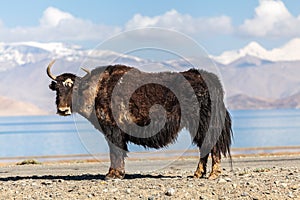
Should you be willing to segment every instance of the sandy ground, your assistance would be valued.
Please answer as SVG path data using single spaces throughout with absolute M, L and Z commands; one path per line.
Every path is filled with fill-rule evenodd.
M 194 158 L 183 158 L 175 160 L 146 160 L 140 161 L 126 160 L 126 175 L 124 180 L 116 180 L 104 181 L 104 176 L 107 172 L 109 163 L 105 162 L 86 162 L 78 163 L 74 162 L 62 163 L 53 163 L 34 165 L 8 165 L 0 167 L 0 199 L 110 199 L 218 199 L 300 199 L 300 154 L 293 155 L 268 156 L 250 157 L 233 157 L 233 167 L 231 168 L 229 160 L 224 159 L 222 162 L 223 171 L 222 176 L 215 180 L 209 180 L 205 178 L 199 179 L 192 178 L 193 173 L 196 168 L 198 160 Z

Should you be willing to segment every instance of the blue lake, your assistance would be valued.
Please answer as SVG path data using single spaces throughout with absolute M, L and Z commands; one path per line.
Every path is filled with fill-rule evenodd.
M 108 153 L 108 148 L 106 142 L 102 134 L 97 131 L 88 121 L 78 115 L 67 117 L 62 117 L 56 116 L 44 116 L 0 117 L 0 161 L 6 158 L 11 157 L 70 155 Z M 246 147 L 263 147 L 300 146 L 300 110 L 275 110 L 231 111 L 233 122 L 234 140 L 233 147 L 241 148 Z M 181 150 L 197 148 L 191 144 L 191 140 L 188 131 L 182 131 L 180 134 L 176 143 L 168 147 L 169 150 Z M 134 152 L 145 151 L 142 147 L 130 144 L 129 149 Z

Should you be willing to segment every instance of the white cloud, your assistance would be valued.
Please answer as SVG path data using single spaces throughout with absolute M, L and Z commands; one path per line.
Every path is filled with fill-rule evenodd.
M 137 14 L 130 20 L 129 20 L 125 26 L 125 29 L 131 29 L 147 27 L 155 27 L 168 28 L 176 30 L 184 33 L 193 34 L 210 34 L 208 35 L 215 34 L 221 34 L 219 33 L 226 34 L 231 33 L 233 29 L 230 17 L 226 16 L 221 16 L 209 18 L 195 18 L 190 15 L 186 14 L 181 14 L 175 10 L 171 10 L 162 15 L 153 17 L 143 16 L 141 14 Z
M 50 6 L 43 13 L 37 26 L 27 27 L 20 26 L 13 28 L 9 28 L 5 27 L 5 24 L 0 21 L 0 37 L 2 41 L 9 42 L 32 41 L 48 42 L 51 41 L 89 41 L 93 40 L 100 41 L 121 32 L 122 31 L 145 27 L 157 27 L 173 29 L 186 34 L 210 35 L 217 34 L 230 34 L 233 30 L 230 17 L 224 16 L 220 16 L 208 18 L 196 18 L 186 14 L 182 14 L 174 10 L 169 11 L 162 15 L 153 17 L 143 16 L 139 14 L 134 15 L 123 27 L 110 26 L 92 23 L 94 22 L 76 17 L 69 13 Z
M 291 14 L 282 1 L 276 0 L 260 0 L 259 5 L 255 10 L 255 16 L 251 19 L 246 19 L 243 24 L 239 28 L 239 33 L 247 36 L 262 37 L 283 37 L 281 36 L 291 37 L 296 36 L 300 34 L 300 16 L 295 17 Z
M 8 28 L 0 21 L 0 37 L 2 41 L 10 42 L 27 41 L 67 41 L 101 40 L 102 40 L 121 31 L 121 28 L 96 24 L 88 20 L 81 19 L 75 17 L 71 14 L 52 7 L 48 7 L 44 12 L 42 16 L 39 21 L 39 25 L 34 27 L 22 27 Z
M 41 19 L 40 20 L 40 25 L 46 27 L 54 27 L 58 25 L 59 25 L 60 22 L 64 20 L 69 20 L 71 21 L 75 19 L 72 15 L 66 12 L 64 12 L 58 9 L 53 7 L 50 7 L 45 10 Z

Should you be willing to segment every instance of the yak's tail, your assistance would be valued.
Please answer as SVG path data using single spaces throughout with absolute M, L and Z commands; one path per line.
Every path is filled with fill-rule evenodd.
M 217 143 L 217 147 L 222 153 L 226 158 L 227 155 L 230 159 L 231 161 L 231 153 L 230 148 L 232 141 L 233 134 L 232 129 L 232 123 L 230 114 L 226 109 L 226 114 L 224 122 L 224 126 L 223 127 L 222 132 L 219 139 Z

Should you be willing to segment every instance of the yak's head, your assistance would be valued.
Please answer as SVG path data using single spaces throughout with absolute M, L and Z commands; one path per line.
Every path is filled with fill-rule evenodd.
M 70 115 L 73 112 L 72 107 L 72 101 L 73 91 L 75 83 L 76 80 L 80 79 L 80 78 L 73 74 L 69 73 L 65 73 L 58 76 L 54 76 L 51 72 L 50 70 L 55 61 L 51 61 L 47 68 L 47 73 L 49 77 L 53 80 L 49 86 L 50 90 L 56 91 L 56 96 L 57 114 L 64 116 Z

